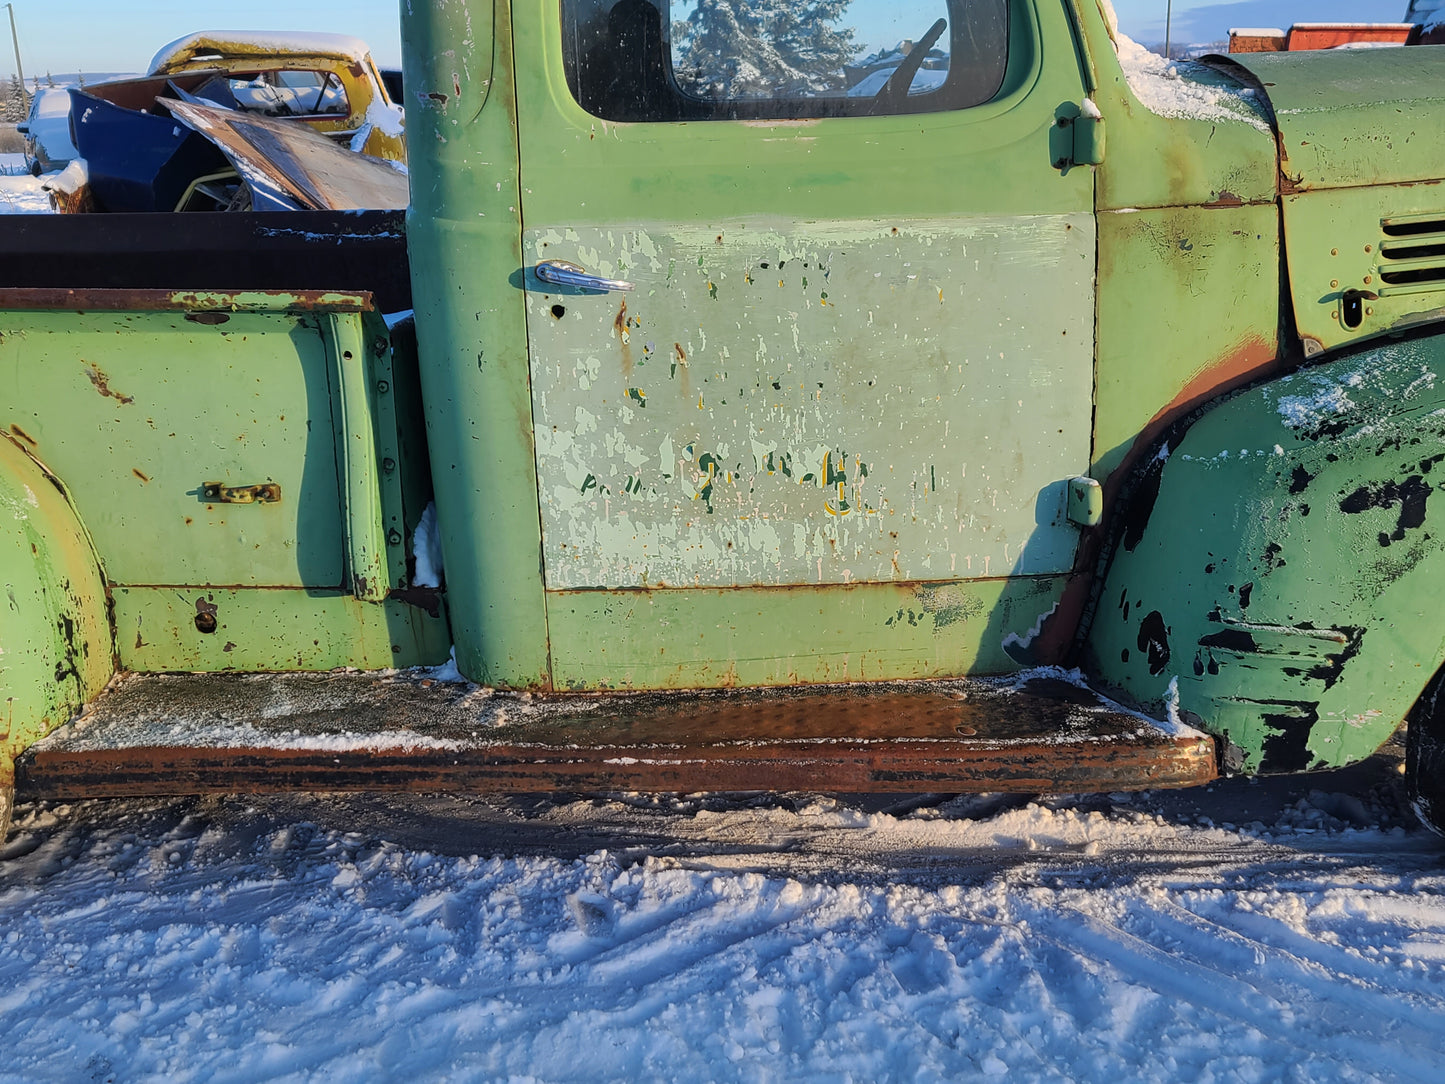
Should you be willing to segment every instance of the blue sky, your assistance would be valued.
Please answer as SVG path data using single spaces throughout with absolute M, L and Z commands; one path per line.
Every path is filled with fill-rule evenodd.
M 26 75 L 68 71 L 141 71 L 160 45 L 192 31 L 204 29 L 295 30 L 329 30 L 353 34 L 369 42 L 378 61 L 387 67 L 399 63 L 398 0 L 181 0 L 13 0 Z M 1179 0 L 1174 5 L 1175 40 L 1204 40 L 1223 35 L 1230 25 L 1287 25 L 1294 21 L 1334 19 L 1397 21 L 1406 6 L 1405 0 L 1252 0 L 1224 5 Z M 1165 0 L 1114 0 L 1125 33 L 1145 42 L 1163 38 Z M 0 32 L 0 73 L 13 68 L 8 42 Z

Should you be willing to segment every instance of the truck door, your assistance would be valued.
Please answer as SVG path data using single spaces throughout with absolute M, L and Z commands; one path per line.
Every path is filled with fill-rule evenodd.
M 1054 168 L 1049 146 L 1056 111 L 1084 93 L 1062 7 L 1004 0 L 826 0 L 805 4 L 723 0 L 529 0 L 512 8 L 518 57 L 517 84 L 524 264 L 514 285 L 524 288 L 553 680 L 558 686 L 744 684 L 932 675 L 1010 669 L 1004 641 L 1023 636 L 1061 590 L 1079 535 L 1064 517 L 1065 480 L 1088 470 L 1092 387 L 1095 244 L 1090 170 Z

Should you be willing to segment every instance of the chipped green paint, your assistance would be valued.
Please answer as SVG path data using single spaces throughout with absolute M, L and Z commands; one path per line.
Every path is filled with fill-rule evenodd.
M 918 223 L 731 224 L 721 233 L 714 227 L 570 228 L 527 236 L 524 260 L 565 259 L 609 277 L 628 274 L 637 288 L 626 295 L 563 296 L 529 290 L 533 405 L 548 587 L 719 586 L 965 579 L 1061 572 L 1072 566 L 1078 531 L 1064 517 L 1065 481 L 1087 465 L 1090 415 L 1093 236 L 1090 215 L 1060 215 Z M 1041 290 L 1055 300 L 1043 311 L 1031 303 Z M 666 275 L 673 265 L 695 267 L 691 274 Z
M 1445 654 L 1445 629 L 1438 620 L 1445 605 L 1445 501 L 1439 493 L 1445 452 L 1445 342 L 1440 336 L 1393 344 L 1298 372 L 1234 398 L 1206 415 L 1154 462 L 1158 499 L 1137 502 L 1100 596 L 1088 646 L 1094 673 L 1155 713 L 1173 706 L 1183 717 L 1227 740 L 1226 765 L 1236 770 L 1298 770 L 1349 763 L 1371 753 L 1393 731 Z
M 63 488 L 33 457 L 23 436 L 11 432 L 0 437 L 0 788 L 12 786 L 14 757 L 27 746 L 67 720 L 78 707 L 100 692 L 115 671 L 105 595 L 96 554 Z M 8 820 L 8 809 L 0 812 L 0 819 Z

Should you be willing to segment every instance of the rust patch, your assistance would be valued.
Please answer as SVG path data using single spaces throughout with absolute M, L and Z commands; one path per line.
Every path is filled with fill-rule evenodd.
M 685 352 L 680 343 L 674 342 L 674 349 L 679 363 L 686 365 L 687 363 L 687 357 Z
M 1269 372 L 1272 367 L 1281 368 L 1275 344 L 1260 338 L 1252 337 L 1246 339 L 1230 354 L 1200 369 L 1180 390 L 1141 430 L 1125 459 L 1105 483 L 1106 501 L 1111 484 L 1117 486 L 1126 468 L 1132 468 L 1133 462 L 1142 451 L 1151 446 L 1169 425 L 1209 400 L 1243 385 Z
M 256 311 L 263 312 L 374 312 L 373 296 L 369 291 L 337 292 L 318 290 L 282 291 L 177 291 L 157 289 L 106 288 L 98 289 L 33 288 L 0 289 L 0 310 L 26 311 L 65 310 L 83 313 L 90 311 L 188 311 L 215 312 L 221 304 L 232 312 Z
M 84 362 L 87 368 L 87 376 L 100 394 L 105 397 L 113 398 L 122 404 L 129 404 L 134 402 L 134 398 L 115 391 L 109 387 L 109 377 L 94 362 Z
M 28 444 L 33 448 L 38 446 L 38 442 L 16 424 L 11 424 L 9 428 L 12 434 Z
M 619 340 L 621 355 L 622 374 L 625 380 L 631 377 L 634 366 L 634 360 L 630 340 L 630 332 L 628 324 L 626 299 L 622 298 L 619 309 L 614 319 L 614 328 Z
M 544 789 L 712 790 L 973 791 L 1091 791 L 1200 784 L 1215 778 L 1213 741 L 1166 735 L 1070 686 L 1037 681 L 1008 696 L 978 684 L 949 683 L 926 692 L 902 683 L 879 686 L 841 685 L 802 690 L 612 695 L 550 698 L 542 710 L 521 699 L 498 696 L 477 705 L 462 686 L 376 681 L 373 675 L 206 675 L 145 675 L 120 682 L 95 704 L 86 732 L 107 731 L 107 742 L 66 744 L 67 733 L 22 759 L 22 791 L 38 796 L 322 789 L 534 791 Z M 377 746 L 348 751 L 312 748 L 203 747 L 134 739 L 131 728 L 152 718 L 158 702 L 166 715 L 224 720 L 242 717 L 254 727 L 306 734 L 328 725 L 303 709 L 320 689 L 349 701 L 348 725 L 379 734 Z M 450 739 L 456 746 L 440 751 L 394 738 L 399 725 Z M 505 711 L 507 727 L 488 725 Z
M 1235 207 L 1240 207 L 1244 205 L 1244 201 L 1238 196 L 1226 190 L 1221 190 L 1213 201 L 1205 204 L 1203 206 L 1212 208 Z
M 386 598 L 420 608 L 433 618 L 440 617 L 441 592 L 438 588 L 411 587 L 391 589 Z
M 137 468 L 132 468 L 132 474 L 144 483 L 148 483 L 151 480 L 149 476 L 145 474 Z

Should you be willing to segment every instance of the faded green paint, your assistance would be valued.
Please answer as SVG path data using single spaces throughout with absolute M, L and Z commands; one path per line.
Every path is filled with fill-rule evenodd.
M 22 432 L 37 456 L 68 484 L 113 584 L 206 583 L 263 586 L 337 586 L 346 575 L 325 338 L 318 323 L 331 317 L 236 313 L 220 324 L 191 323 L 182 312 L 72 312 L 0 313 L 0 422 Z M 280 485 L 281 501 L 271 504 L 231 505 L 205 501 L 200 487 L 211 480 L 238 487 L 272 481 Z
M 1024 649 L 1061 598 L 1062 577 L 1017 577 L 958 583 L 859 584 L 851 588 L 725 589 L 560 592 L 548 597 L 557 686 L 575 689 L 629 689 L 755 686 L 881 680 L 906 675 L 919 678 L 1009 672 L 1019 665 L 1008 651 Z
M 385 326 L 360 297 L 333 294 L 322 303 L 291 295 L 172 295 L 97 292 L 84 298 L 86 312 L 48 308 L 0 312 L 0 426 L 66 484 L 117 600 L 116 621 L 129 620 L 129 599 L 150 598 L 119 635 L 122 664 L 134 669 L 313 668 L 433 661 L 445 655 L 445 621 L 399 602 L 382 602 L 391 590 L 405 585 L 407 528 L 399 480 L 407 471 L 398 434 L 392 350 Z M 194 597 L 214 589 L 232 601 L 232 634 L 225 636 L 198 628 Z M 207 482 L 236 487 L 278 486 L 279 501 L 229 504 L 207 497 Z
M 1368 185 L 1379 186 L 1445 177 L 1445 130 L 1437 120 L 1445 104 L 1445 49 L 1422 47 L 1385 49 L 1339 49 L 1313 52 L 1234 54 L 1228 59 L 1253 74 L 1269 97 L 1280 133 L 1281 171 L 1293 189 L 1308 190 Z
M 522 264 L 510 5 L 499 1 L 493 17 L 491 0 L 406 5 L 402 12 L 412 193 L 407 222 L 423 392 L 427 407 L 428 437 L 458 664 L 470 677 L 499 686 L 546 687 L 549 670 L 523 296 L 512 283 Z
M 435 618 L 420 608 L 397 601 L 362 602 L 348 592 L 289 589 L 234 589 L 199 587 L 119 587 L 112 590 L 116 644 L 122 668 L 135 671 L 226 671 L 328 670 L 341 667 L 382 668 L 438 664 L 446 659 L 450 645 L 444 610 Z M 202 612 L 214 617 L 213 632 L 202 633 L 195 620 Z
M 1445 606 L 1445 501 L 1439 493 L 1445 450 L 1445 338 L 1396 343 L 1301 371 L 1234 398 L 1203 417 L 1176 446 L 1153 458 L 1101 592 L 1088 645 L 1093 673 L 1151 711 L 1163 712 L 1172 696 L 1184 717 L 1229 742 L 1225 765 L 1237 770 L 1291 770 L 1344 764 L 1370 754 L 1393 731 L 1445 654 L 1440 614 Z
M 1112 474 L 1151 423 L 1183 412 L 1216 395 L 1222 384 L 1236 383 L 1270 363 L 1278 356 L 1278 211 L 1272 204 L 1227 207 L 1138 210 L 1099 213 L 1098 373 L 1094 425 L 1094 475 L 1102 479 Z
M 13 760 L 20 751 L 66 721 L 79 706 L 100 692 L 114 671 L 104 587 L 95 553 L 59 482 L 46 474 L 17 438 L 0 436 L 0 788 L 13 784 Z
M 987 647 L 939 647 L 948 637 L 901 638 L 882 623 L 905 587 L 871 590 L 869 581 L 943 580 L 942 590 L 963 590 L 969 578 L 1070 568 L 1078 530 L 1064 521 L 1065 482 L 1086 468 L 1091 381 L 1092 171 L 1054 169 L 1049 141 L 1060 102 L 1081 102 L 1084 86 L 1062 9 L 1015 4 L 1005 89 L 988 105 L 948 113 L 775 122 L 613 125 L 584 113 L 563 81 L 558 5 L 528 0 L 514 5 L 518 54 L 532 59 L 517 70 L 526 264 L 557 257 L 638 285 L 626 298 L 566 296 L 528 280 L 528 320 L 547 582 L 552 587 L 687 585 L 738 587 L 736 593 L 668 595 L 669 627 L 651 632 L 590 612 L 579 627 L 577 595 L 548 596 L 556 685 L 655 681 L 662 685 L 835 680 L 846 666 L 877 678 L 1011 668 L 999 628 Z M 817 630 L 820 612 L 840 627 L 778 647 L 751 646 L 780 628 Z M 745 641 L 717 634 L 725 609 L 748 614 Z M 799 593 L 760 594 L 748 587 L 822 583 Z M 677 637 L 688 646 L 676 663 L 658 661 Z M 1054 312 L 1040 322 L 1034 300 L 1047 295 Z M 1022 618 L 1022 635 L 1054 602 Z M 879 634 L 892 646 L 867 649 Z
M 1304 193 L 1283 199 L 1284 231 L 1296 325 L 1309 352 L 1337 347 L 1415 325 L 1445 319 L 1445 192 L 1439 184 L 1355 188 Z M 1357 291 L 1356 327 L 1349 327 L 1346 291 Z
M 1129 87 L 1096 0 L 1069 0 L 1095 73 L 1094 98 L 1108 130 L 1107 153 L 1095 173 L 1098 209 L 1177 207 L 1223 203 L 1273 203 L 1277 190 L 1277 152 L 1270 126 L 1261 113 L 1235 98 L 1207 117 L 1163 116 L 1152 112 Z M 1225 76 L 1195 69 L 1186 77 L 1208 87 L 1233 87 L 1239 84 Z
M 529 235 L 525 260 L 562 259 L 635 281 L 636 291 L 604 297 L 528 292 L 539 481 L 548 587 L 732 586 L 985 578 L 1067 571 L 1079 536 L 1065 518 L 1065 480 L 1086 468 L 1090 414 L 1094 247 L 1091 215 L 956 220 L 786 224 L 621 230 L 580 227 Z M 1054 300 L 1043 310 L 1032 303 L 1042 290 Z

